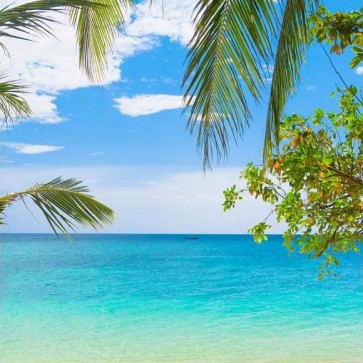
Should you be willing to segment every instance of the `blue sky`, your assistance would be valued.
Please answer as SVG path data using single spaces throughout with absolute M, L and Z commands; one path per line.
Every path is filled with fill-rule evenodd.
M 33 117 L 16 125 L 10 130 L 1 132 L 1 193 L 23 189 L 37 182 L 45 182 L 56 176 L 75 177 L 85 181 L 95 195 L 116 210 L 119 219 L 105 232 L 162 233 L 242 233 L 269 213 L 268 207 L 250 198 L 227 214 L 222 212 L 223 189 L 235 183 L 242 168 L 249 161 L 260 162 L 263 141 L 266 103 L 253 110 L 253 122 L 238 146 L 232 146 L 229 159 L 214 167 L 213 172 L 203 174 L 202 157 L 196 148 L 196 140 L 186 129 L 186 115 L 182 115 L 181 88 L 187 44 L 192 31 L 191 14 L 195 0 L 165 2 L 163 13 L 157 3 L 150 11 L 149 6 L 141 1 L 127 17 L 125 32 L 118 37 L 116 50 L 110 57 L 110 66 L 106 73 L 103 86 L 93 86 L 78 69 L 73 30 L 69 27 L 60 25 L 55 29 L 58 39 L 39 39 L 36 44 L 10 40 L 7 44 L 12 57 L 3 61 L 9 74 L 30 85 L 27 97 L 33 109 Z M 297 94 L 289 101 L 286 111 L 308 114 L 316 107 L 336 108 L 336 102 L 328 96 L 339 82 L 320 46 L 314 46 L 309 50 Z M 35 211 L 36 220 L 19 204 L 8 210 L 6 232 L 46 232 L 50 229 Z M 357 71 L 349 70 L 349 56 L 334 57 L 334 62 L 348 83 L 361 84 L 363 68 Z M 336 10 L 358 9 L 361 5 L 359 1 L 331 2 Z M 280 232 L 284 227 L 274 224 L 273 232 Z

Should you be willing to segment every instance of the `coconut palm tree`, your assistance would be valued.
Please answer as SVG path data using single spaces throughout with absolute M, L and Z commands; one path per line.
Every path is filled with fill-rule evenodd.
M 113 41 L 119 28 L 122 24 L 124 10 L 132 4 L 132 0 L 38 0 L 15 6 L 6 6 L 0 10 L 0 47 L 8 55 L 4 40 L 10 37 L 20 40 L 31 40 L 40 35 L 53 35 L 51 25 L 57 21 L 51 18 L 51 13 L 68 13 L 71 21 L 76 30 L 76 36 L 79 52 L 79 62 L 81 67 L 92 81 L 96 82 L 102 79 L 103 72 L 106 66 L 106 54 L 111 49 Z M 74 229 L 77 224 L 99 228 L 113 220 L 115 215 L 112 210 L 89 195 L 87 187 L 81 186 L 79 180 L 58 178 L 44 184 L 37 184 L 23 192 L 11 193 L 0 197 L 0 225 L 4 224 L 4 215 L 5 209 L 18 200 L 25 201 L 29 197 L 41 211 L 55 233 L 60 232 L 66 233 Z M 26 87 L 21 82 L 7 79 L 4 74 L 0 74 L 0 113 L 4 123 L 6 124 L 18 118 L 28 117 L 31 113 L 30 107 L 22 96 Z
M 303 61 L 308 40 L 308 16 L 319 4 L 318 0 L 198 0 L 195 10 L 195 31 L 190 43 L 187 58 L 187 68 L 183 82 L 185 89 L 184 101 L 189 113 L 188 126 L 191 132 L 197 131 L 199 147 L 203 148 L 205 167 L 209 167 L 213 156 L 219 158 L 227 154 L 230 137 L 236 142 L 251 120 L 250 104 L 252 99 L 258 103 L 262 101 L 262 92 L 266 87 L 267 69 L 273 68 L 273 72 L 266 124 L 264 156 L 268 158 L 273 147 L 278 144 L 279 122 L 288 96 L 292 94 L 299 79 L 299 72 Z

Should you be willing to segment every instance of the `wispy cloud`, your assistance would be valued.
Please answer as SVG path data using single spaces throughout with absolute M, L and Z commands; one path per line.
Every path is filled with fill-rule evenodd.
M 134 117 L 151 114 L 157 113 L 162 111 L 176 109 L 183 107 L 182 96 L 177 95 L 159 94 L 145 94 L 132 97 L 122 97 L 114 99 L 116 106 L 122 114 Z
M 178 83 L 178 81 L 168 77 L 162 77 L 162 83 L 166 85 L 174 84 Z
M 36 144 L 31 144 L 12 142 L 4 142 L 2 145 L 6 147 L 15 151 L 16 153 L 23 154 L 31 155 L 36 154 L 40 154 L 57 151 L 63 149 L 63 147 L 59 146 L 44 145 Z
M 316 89 L 316 85 L 310 85 L 306 87 L 305 90 L 308 91 L 312 91 Z
M 363 66 L 360 66 L 356 68 L 356 73 L 359 75 L 363 75 Z
M 141 82 L 149 84 L 155 84 L 157 83 L 157 79 L 156 78 L 152 78 L 142 77 L 140 80 Z
M 13 161 L 12 160 L 8 160 L 6 157 L 0 156 L 0 163 L 13 163 Z

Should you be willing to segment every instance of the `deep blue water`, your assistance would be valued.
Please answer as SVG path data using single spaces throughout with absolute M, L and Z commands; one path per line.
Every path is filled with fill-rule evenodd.
M 336 270 L 340 278 L 317 281 L 319 263 L 298 254 L 289 257 L 287 250 L 283 248 L 281 236 L 270 236 L 269 241 L 261 245 L 254 244 L 250 236 L 220 235 L 202 235 L 196 240 L 185 240 L 183 235 L 76 235 L 73 242 L 57 239 L 52 235 L 12 235 L 0 236 L 1 270 L 1 316 L 0 325 L 1 343 L 0 362 L 23 362 L 279 362 L 363 362 L 363 350 L 361 345 L 363 321 L 362 282 L 362 254 L 350 254 L 339 256 L 342 265 Z

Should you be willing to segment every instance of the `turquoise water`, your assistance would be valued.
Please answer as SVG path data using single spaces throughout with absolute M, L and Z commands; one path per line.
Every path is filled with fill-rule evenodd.
M 186 240 L 180 235 L 77 235 L 74 242 L 58 241 L 51 235 L 2 235 L 0 240 L 1 256 L 1 317 L 0 324 L 1 344 L 0 359 L 1 363 L 50 362 L 247 362 L 363 362 L 362 334 L 363 318 L 362 305 L 362 254 L 341 256 L 340 279 L 317 280 L 317 263 L 297 254 L 289 258 L 281 243 L 281 236 L 272 236 L 265 245 L 255 245 L 248 236 L 225 236 L 203 235 L 197 240 Z

